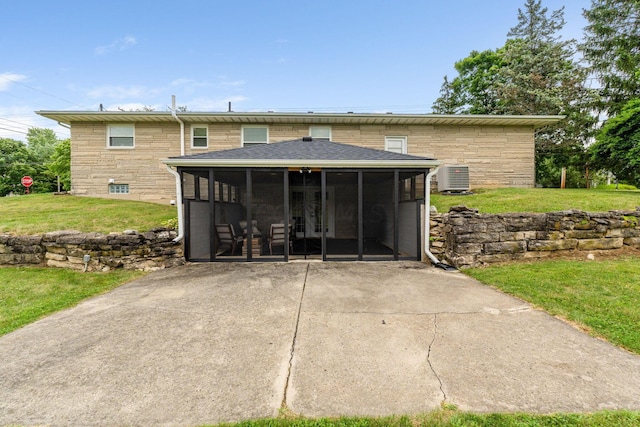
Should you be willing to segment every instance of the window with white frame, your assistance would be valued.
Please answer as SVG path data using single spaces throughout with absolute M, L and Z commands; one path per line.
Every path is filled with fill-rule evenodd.
M 134 148 L 135 144 L 134 137 L 135 129 L 133 124 L 120 124 L 116 125 L 109 125 L 107 128 L 107 146 L 110 148 Z
M 268 126 L 242 126 L 242 146 L 248 146 L 258 144 L 267 144 L 269 139 L 268 130 Z
M 192 148 L 208 148 L 208 126 L 191 126 L 191 144 Z
M 309 135 L 313 138 L 318 139 L 322 139 L 331 140 L 331 126 L 310 126 L 309 129 Z
M 406 154 L 407 152 L 407 136 L 386 136 L 385 139 L 385 150 L 388 151 L 397 153 Z
M 109 194 L 129 194 L 129 184 L 109 184 Z

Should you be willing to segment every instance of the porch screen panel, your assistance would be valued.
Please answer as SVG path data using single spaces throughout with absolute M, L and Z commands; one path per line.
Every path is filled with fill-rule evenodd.
M 240 169 L 230 170 L 214 169 L 214 204 L 215 214 L 214 247 L 217 261 L 226 259 L 239 260 L 247 255 L 243 253 L 243 239 L 241 221 L 246 219 L 247 213 L 247 204 L 246 197 L 247 193 L 246 176 L 246 169 Z
M 334 196 L 332 200 L 327 197 L 328 203 L 334 203 L 334 207 L 329 207 L 328 212 L 334 216 L 332 223 L 334 230 L 333 237 L 327 237 L 326 244 L 326 252 L 328 259 L 339 259 L 343 258 L 352 259 L 357 259 L 359 253 L 358 246 L 358 172 L 349 172 L 335 171 L 337 172 L 326 172 L 327 189 L 333 191 Z
M 251 169 L 251 185 L 252 189 L 251 198 L 251 215 L 255 225 L 252 229 L 253 234 L 251 254 L 254 261 L 270 258 L 280 261 L 284 260 L 286 251 L 291 246 L 285 240 L 283 233 L 289 217 L 285 207 L 285 180 L 284 176 L 285 170 L 281 169 Z M 293 236 L 292 229 L 289 238 Z
M 189 216 L 189 261 L 209 261 L 211 256 L 210 233 L 210 204 L 206 201 L 193 201 L 187 200 Z
M 393 259 L 394 237 L 394 171 L 389 171 L 363 172 L 363 226 L 364 240 L 363 255 L 364 259 Z

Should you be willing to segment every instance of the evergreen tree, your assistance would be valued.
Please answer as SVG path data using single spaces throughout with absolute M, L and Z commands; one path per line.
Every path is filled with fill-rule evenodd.
M 616 115 L 629 100 L 640 96 L 640 0 L 592 0 L 591 8 L 582 11 L 589 24 L 585 27 L 584 42 L 579 45 L 584 57 L 590 66 L 590 70 L 600 82 L 601 103 L 596 104 L 598 108 L 610 117 Z

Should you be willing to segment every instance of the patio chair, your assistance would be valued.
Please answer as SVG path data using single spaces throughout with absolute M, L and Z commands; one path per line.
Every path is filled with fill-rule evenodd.
M 278 223 L 276 224 L 271 224 L 270 231 L 269 240 L 269 250 L 271 255 L 273 255 L 273 246 L 285 246 L 286 242 L 285 237 L 285 229 L 286 225 L 282 223 Z M 288 243 L 289 247 L 289 253 L 293 253 L 292 246 L 292 242 L 290 238 Z
M 232 224 L 216 224 L 215 227 L 218 238 L 219 246 L 228 246 L 231 251 L 231 255 L 234 255 L 239 242 L 241 244 L 243 240 L 242 236 L 236 236 L 234 228 Z

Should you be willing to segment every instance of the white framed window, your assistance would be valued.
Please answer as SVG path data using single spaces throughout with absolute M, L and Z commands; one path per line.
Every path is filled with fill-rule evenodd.
M 109 194 L 129 194 L 129 184 L 109 184 Z
M 242 126 L 242 146 L 248 146 L 258 144 L 267 144 L 269 140 L 268 126 Z
M 191 148 L 208 148 L 208 126 L 191 126 Z
M 309 134 L 312 138 L 317 139 L 322 139 L 331 140 L 331 126 L 321 126 L 315 125 L 309 127 Z
M 386 136 L 385 139 L 385 150 L 387 151 L 404 154 L 407 154 L 407 136 Z
M 119 124 L 117 125 L 107 125 L 107 148 L 135 148 L 135 128 L 133 124 Z

